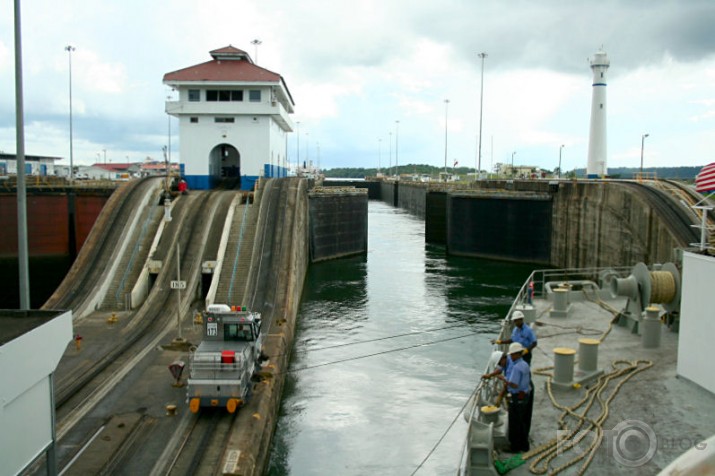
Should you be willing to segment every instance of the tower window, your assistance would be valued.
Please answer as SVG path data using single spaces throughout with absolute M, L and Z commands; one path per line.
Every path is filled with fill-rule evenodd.
M 602 78 L 604 77 L 604 73 L 602 71 L 600 74 L 601 79 Z
M 215 117 L 214 119 L 215 123 L 233 123 L 235 122 L 235 118 L 231 117 Z
M 188 101 L 192 102 L 196 102 L 200 101 L 200 90 L 196 89 L 189 89 L 188 92 Z
M 603 104 L 600 104 L 600 109 L 603 109 Z
M 252 102 L 260 102 L 261 100 L 261 91 L 259 90 L 250 90 L 249 93 L 249 101 Z
M 190 123 L 197 123 L 199 122 L 199 118 L 197 117 L 190 117 Z
M 212 102 L 234 102 L 243 101 L 243 90 L 206 90 L 206 100 Z

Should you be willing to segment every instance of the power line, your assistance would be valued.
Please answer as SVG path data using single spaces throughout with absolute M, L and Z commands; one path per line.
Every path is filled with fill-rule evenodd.
M 437 331 L 453 329 L 453 328 L 466 327 L 470 326 L 470 324 L 457 324 L 450 326 L 435 328 L 419 331 L 393 335 L 384 337 L 338 344 L 318 348 L 294 350 L 293 353 L 299 353 L 314 352 L 332 349 L 354 345 L 357 345 L 375 342 L 408 336 L 414 336 Z M 272 358 L 281 357 L 288 354 L 285 353 L 273 355 L 267 357 Z
M 376 342 L 378 341 L 387 340 L 400 337 L 417 335 L 444 330 L 462 327 L 467 327 L 471 324 L 458 324 L 444 327 L 428 329 L 427 330 L 398 334 L 390 336 L 366 340 L 340 344 L 312 349 L 297 350 L 294 352 L 307 352 L 318 351 L 353 345 Z
M 380 355 L 426 346 L 450 341 L 473 336 L 479 334 L 476 332 L 471 332 L 471 333 L 449 338 L 417 344 L 400 348 L 387 350 L 355 357 L 347 358 L 329 362 L 294 369 L 290 369 L 287 373 L 291 373 L 300 371 L 313 369 L 330 365 L 358 360 Z
M 459 417 L 459 415 L 463 413 L 465 409 L 474 396 L 476 395 L 480 385 L 478 384 L 465 402 L 459 410 L 447 428 L 429 452 L 425 457 L 419 464 L 411 474 L 412 476 L 418 472 L 423 466 L 442 442 L 453 426 Z M 475 403 L 476 406 L 476 400 Z

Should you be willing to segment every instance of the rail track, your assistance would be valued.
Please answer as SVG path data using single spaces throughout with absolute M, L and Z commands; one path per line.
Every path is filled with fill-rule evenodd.
M 686 247 L 699 239 L 698 233 L 694 230 L 693 225 L 698 225 L 694 221 L 692 215 L 684 209 L 680 203 L 663 191 L 646 184 L 635 182 L 619 181 L 618 184 L 632 190 L 634 194 L 644 199 L 655 211 L 678 242 L 679 246 Z
M 146 178 L 135 181 L 128 182 L 122 187 L 116 190 L 112 195 L 100 214 L 85 243 L 67 275 L 58 288 L 43 306 L 44 309 L 69 309 L 78 310 L 82 308 L 85 301 L 96 289 L 96 283 L 101 281 L 111 262 L 111 257 L 124 235 L 124 229 L 143 196 L 158 186 L 160 179 L 156 178 Z
M 164 264 L 152 287 L 151 292 L 142 306 L 123 318 L 127 324 L 116 328 L 121 337 L 103 343 L 104 349 L 94 358 L 78 363 L 69 358 L 58 369 L 56 383 L 56 399 L 58 462 L 60 468 L 68 468 L 84 445 L 82 438 L 72 434 L 76 429 L 85 434 L 92 433 L 103 427 L 103 421 L 87 417 L 97 407 L 103 404 L 131 373 L 176 330 L 175 315 L 179 312 L 186 313 L 193 299 L 192 293 L 186 293 L 178 305 L 169 286 L 176 269 L 175 248 L 181 244 L 182 279 L 188 280 L 190 288 L 195 288 L 200 281 L 201 261 L 207 241 L 213 238 L 210 233 L 215 208 L 227 200 L 225 195 L 232 192 L 194 192 L 178 201 L 173 213 L 174 231 L 166 234 L 160 242 L 157 252 L 163 256 Z M 76 303 L 92 291 L 84 288 L 96 286 L 101 272 L 86 272 L 87 277 L 73 276 L 72 283 L 78 290 L 70 298 L 53 300 L 60 305 Z M 112 258 L 114 242 L 107 232 L 96 232 L 104 237 L 89 256 L 98 261 Z M 120 201 L 120 206 L 108 215 L 114 216 L 133 207 L 133 193 L 143 193 L 135 188 Z M 110 219 L 106 221 L 111 231 L 126 220 Z M 41 472 L 41 464 L 32 468 L 29 473 Z
M 82 351 L 69 347 L 55 374 L 56 394 L 56 456 L 60 474 L 151 474 L 155 475 L 216 474 L 241 411 L 232 415 L 219 410 L 190 414 L 185 404 L 185 389 L 172 388 L 166 365 L 183 354 L 165 345 L 176 332 L 176 314 L 191 315 L 191 309 L 202 307 L 196 294 L 185 291 L 179 304 L 169 285 L 175 278 L 177 245 L 181 251 L 181 279 L 187 281 L 187 290 L 201 289 L 201 267 L 204 260 L 214 260 L 227 206 L 238 191 L 222 191 L 192 192 L 178 200 L 152 259 L 162 262 L 161 269 L 152 282 L 148 297 L 138 309 L 121 314 L 120 323 L 110 326 L 104 322 L 107 313 L 90 313 L 75 324 L 75 330 L 86 335 Z M 292 225 L 291 212 L 284 207 L 291 188 L 292 180 L 268 180 L 255 196 L 259 206 L 255 240 L 249 273 L 251 277 L 245 291 L 244 301 L 263 314 L 264 331 L 269 327 L 280 298 L 273 283 L 278 275 L 287 271 L 280 267 L 287 251 L 279 238 Z M 49 302 L 54 307 L 82 306 L 97 286 L 109 278 L 105 261 L 120 259 L 115 251 L 122 237 L 123 229 L 151 185 L 150 181 L 139 181 L 125 190 L 125 197 L 117 197 L 100 220 L 101 228 L 93 229 L 89 247 L 81 251 L 86 269 L 79 266 L 64 282 Z M 177 417 L 167 417 L 166 404 L 179 402 Z M 39 461 L 25 474 L 45 474 L 44 462 Z M 250 421 L 251 415 L 245 415 L 241 419 Z
M 79 332 L 97 333 L 96 342 L 75 353 L 69 348 L 56 373 L 57 462 L 62 474 L 84 474 L 95 471 L 99 474 L 135 474 L 153 467 L 152 474 L 213 474 L 217 471 L 237 416 L 217 411 L 165 419 L 163 398 L 184 399 L 185 389 L 171 390 L 144 377 L 157 359 L 170 358 L 161 354 L 162 344 L 170 340 L 176 329 L 176 314 L 187 315 L 196 301 L 192 292 L 183 293 L 181 302 L 177 303 L 168 283 L 175 278 L 177 245 L 181 250 L 181 279 L 187 281 L 187 289 L 200 289 L 202 260 L 214 260 L 221 227 L 217 222 L 226 219 L 223 211 L 238 191 L 193 192 L 177 201 L 172 212 L 172 221 L 168 224 L 152 258 L 162 261 L 161 269 L 152 282 L 148 297 L 138 309 L 122 314 L 119 324 L 111 328 L 103 322 L 107 313 L 89 313 L 79 324 Z M 95 287 L 108 278 L 103 260 L 120 259 L 115 251 L 122 237 L 121 230 L 136 212 L 137 204 L 152 185 L 147 181 L 139 181 L 132 187 L 127 187 L 99 221 L 105 229 L 92 230 L 91 246 L 82 251 L 85 265 L 70 273 L 48 303 L 53 307 L 82 306 Z M 251 270 L 250 300 L 256 309 L 270 315 L 276 290 L 259 282 L 269 282 L 280 270 L 281 244 L 275 245 L 275 229 L 281 229 L 281 204 L 289 190 L 288 181 L 269 181 L 261 192 L 266 202 L 259 210 L 260 218 Z M 139 416 L 128 431 L 115 435 L 119 420 L 126 414 Z M 140 393 L 145 385 L 152 388 L 145 403 L 126 395 Z M 26 474 L 45 473 L 44 462 L 38 462 Z M 62 289 L 72 289 L 69 295 L 62 295 Z M 170 381 L 167 371 L 160 380 Z M 177 423 L 190 418 L 188 425 Z M 264 319 L 264 326 L 270 325 L 270 319 Z M 112 450 L 106 449 L 111 440 Z

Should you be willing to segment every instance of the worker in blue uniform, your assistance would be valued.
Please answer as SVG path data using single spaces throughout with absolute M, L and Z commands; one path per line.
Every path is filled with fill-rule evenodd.
M 512 452 L 528 452 L 530 448 L 528 438 L 531 420 L 530 401 L 533 401 L 530 366 L 522 358 L 524 348 L 518 341 L 510 344 L 508 353 L 513 362 L 508 377 L 500 376 L 506 383 L 509 399 L 509 409 L 508 436 Z
M 510 320 L 515 324 L 510 339 L 500 340 L 493 341 L 497 344 L 510 344 L 516 342 L 520 343 L 524 349 L 522 357 L 525 362 L 530 366 L 531 362 L 531 352 L 537 345 L 537 340 L 535 335 L 530 326 L 524 324 L 524 314 L 520 311 L 517 310 L 512 313 Z

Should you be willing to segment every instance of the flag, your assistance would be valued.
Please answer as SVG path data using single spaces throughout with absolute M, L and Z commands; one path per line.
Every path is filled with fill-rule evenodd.
M 456 167 L 458 165 L 458 161 L 455 159 L 453 167 Z
M 711 163 L 711 164 L 704 166 L 698 174 L 695 179 L 696 187 L 696 191 L 702 193 L 702 192 L 715 191 L 715 163 Z

